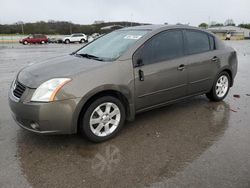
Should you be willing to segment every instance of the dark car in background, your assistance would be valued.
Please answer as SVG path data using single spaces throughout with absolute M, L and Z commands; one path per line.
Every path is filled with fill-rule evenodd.
M 19 41 L 21 43 L 25 45 L 30 44 L 37 44 L 37 43 L 41 44 L 48 43 L 48 39 L 46 35 L 42 34 L 32 34 L 27 37 Z
M 101 142 L 115 136 L 121 129 L 126 120 L 133 120 L 136 114 L 142 112 L 166 105 L 194 96 L 205 94 L 211 101 L 221 101 L 226 97 L 237 73 L 237 55 L 234 49 L 228 47 L 212 33 L 194 27 L 186 26 L 148 25 L 121 29 L 103 36 L 88 44 L 72 54 L 51 59 L 43 63 L 35 64 L 22 69 L 17 75 L 11 86 L 9 94 L 9 104 L 16 122 L 25 129 L 40 134 L 69 134 L 80 132 L 93 142 Z

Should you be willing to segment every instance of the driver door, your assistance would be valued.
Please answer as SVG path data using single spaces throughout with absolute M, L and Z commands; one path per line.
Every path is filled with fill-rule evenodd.
M 160 105 L 172 100 L 183 97 L 187 95 L 187 72 L 186 68 L 187 64 L 187 60 L 184 54 L 184 49 L 183 30 L 168 30 L 160 33 L 156 35 L 139 48 L 134 55 L 133 62 L 134 62 L 135 88 L 135 92 L 136 110 L 138 111 L 155 106 Z

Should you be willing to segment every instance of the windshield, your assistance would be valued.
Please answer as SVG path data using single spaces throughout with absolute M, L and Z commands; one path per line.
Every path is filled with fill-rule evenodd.
M 115 31 L 108 34 L 96 40 L 85 47 L 79 50 L 76 54 L 77 55 L 81 55 L 88 58 L 95 57 L 95 59 L 97 59 L 105 61 L 111 61 L 116 59 L 122 55 L 129 47 L 148 32 L 148 30 L 118 30 L 120 31 Z

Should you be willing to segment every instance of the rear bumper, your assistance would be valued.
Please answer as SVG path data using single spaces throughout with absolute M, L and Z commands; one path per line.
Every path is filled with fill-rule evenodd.
M 29 131 L 40 134 L 72 134 L 76 132 L 76 130 L 73 119 L 74 112 L 79 101 L 79 99 L 72 99 L 48 103 L 44 103 L 30 102 L 25 103 L 17 101 L 10 92 L 9 95 L 9 105 L 11 109 L 13 117 L 19 126 Z

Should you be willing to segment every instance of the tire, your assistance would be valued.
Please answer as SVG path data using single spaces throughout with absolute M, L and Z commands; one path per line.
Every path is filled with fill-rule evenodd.
M 29 43 L 26 41 L 24 41 L 23 44 L 26 45 Z
M 70 42 L 69 38 L 68 40 L 67 38 L 65 41 L 66 44 L 69 44 Z
M 217 77 L 210 92 L 208 93 L 206 93 L 207 98 L 211 100 L 212 101 L 217 101 L 215 102 L 221 101 L 226 97 L 228 93 L 230 88 L 231 82 L 232 81 L 230 76 L 227 72 L 223 71 Z
M 81 135 L 85 136 L 89 140 L 93 142 L 102 142 L 109 139 L 114 137 L 121 129 L 124 123 L 125 119 L 125 110 L 124 106 L 120 100 L 114 97 L 110 96 L 104 96 L 99 98 L 90 104 L 87 108 L 84 114 L 83 114 L 80 126 L 80 131 Z M 92 118 L 92 122 L 91 124 L 91 120 Z
M 86 40 L 82 39 L 81 38 L 80 43 L 85 43 L 85 41 Z
M 45 41 L 41 41 L 41 44 L 45 44 Z

